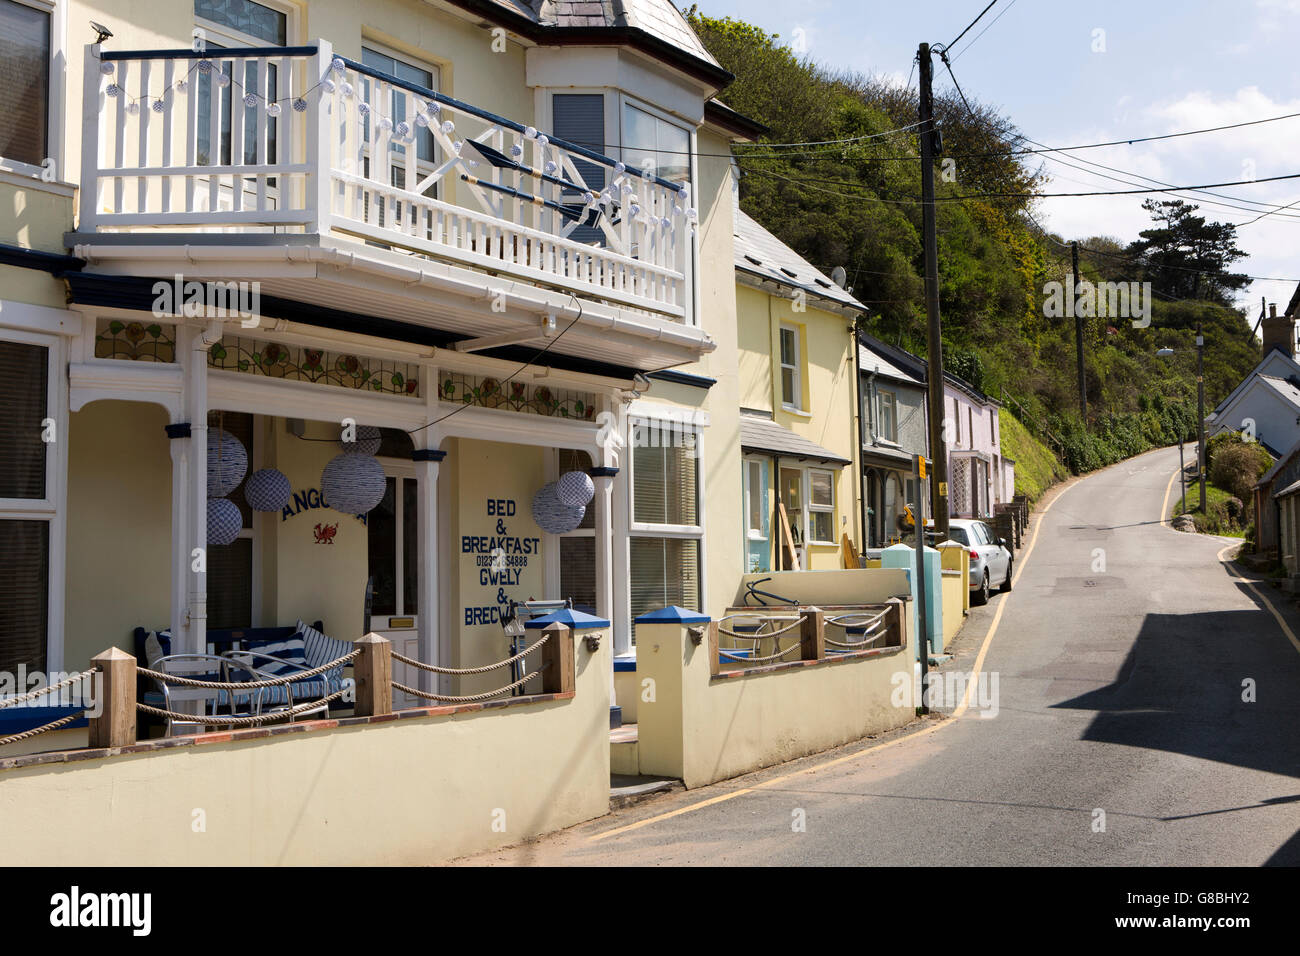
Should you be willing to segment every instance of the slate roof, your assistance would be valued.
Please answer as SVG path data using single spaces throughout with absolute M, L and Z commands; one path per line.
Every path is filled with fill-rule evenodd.
M 775 453 L 785 457 L 812 459 L 843 465 L 851 464 L 851 460 L 799 435 L 769 419 L 752 413 L 742 411 L 740 418 L 740 434 L 742 450 L 752 452 Z
M 734 259 L 735 269 L 795 288 L 846 307 L 866 312 L 867 308 L 846 291 L 837 285 L 737 206 L 735 210 L 735 226 Z

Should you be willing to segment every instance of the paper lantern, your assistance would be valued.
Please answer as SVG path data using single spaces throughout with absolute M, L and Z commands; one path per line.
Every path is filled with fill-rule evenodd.
M 210 427 L 207 432 L 207 490 L 210 498 L 223 498 L 235 490 L 243 479 L 248 469 L 248 457 L 245 448 L 235 436 L 221 429 Z
M 553 534 L 561 534 L 574 530 L 581 522 L 585 514 L 585 505 L 574 506 L 566 504 L 556 496 L 557 482 L 551 482 L 538 491 L 532 500 L 532 515 L 534 520 L 543 531 Z
M 372 511 L 382 500 L 386 491 L 386 481 L 382 466 L 376 459 L 368 455 L 344 453 L 335 457 L 326 465 L 321 478 L 321 490 L 329 507 L 344 514 L 357 515 Z
M 374 426 L 364 425 L 357 425 L 355 429 L 355 441 L 347 442 L 340 438 L 340 443 L 345 453 L 373 456 L 377 453 L 381 446 L 382 439 L 380 429 Z
M 243 524 L 242 516 L 236 504 L 227 498 L 209 498 L 207 505 L 207 542 L 209 546 L 228 546 L 237 539 Z
M 592 499 L 594 495 L 594 483 L 587 473 L 582 471 L 571 471 L 561 476 L 556 483 L 556 496 L 561 503 L 573 507 L 581 506 L 585 507 Z
M 250 475 L 244 486 L 244 499 L 252 509 L 262 512 L 277 512 L 287 506 L 291 498 L 291 486 L 287 477 L 281 472 L 275 469 L 262 469 Z

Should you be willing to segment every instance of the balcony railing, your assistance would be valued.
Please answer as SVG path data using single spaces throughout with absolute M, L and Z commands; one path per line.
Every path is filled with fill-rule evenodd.
M 329 42 L 300 47 L 116 52 L 87 48 L 80 229 L 83 233 L 124 231 L 273 232 L 334 233 L 680 319 L 687 313 L 690 238 L 695 218 L 686 187 L 502 117 L 332 53 Z

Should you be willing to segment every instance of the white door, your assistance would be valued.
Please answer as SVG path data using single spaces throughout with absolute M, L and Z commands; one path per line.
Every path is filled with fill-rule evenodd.
M 417 627 L 419 606 L 418 581 L 418 490 L 413 468 L 408 461 L 381 459 L 386 475 L 387 487 L 383 501 L 366 516 L 369 545 L 369 574 L 372 580 L 371 631 L 391 640 L 393 652 L 417 660 L 421 659 Z M 395 660 L 393 664 L 393 680 L 409 687 L 421 688 L 421 671 Z M 394 689 L 393 703 L 394 709 L 406 709 L 431 703 Z M 425 678 L 424 688 L 433 687 L 432 674 Z

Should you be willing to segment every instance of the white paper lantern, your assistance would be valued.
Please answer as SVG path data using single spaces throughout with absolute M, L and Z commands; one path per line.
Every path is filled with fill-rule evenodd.
M 581 471 L 572 471 L 562 475 L 556 483 L 556 496 L 560 502 L 571 507 L 586 506 L 592 499 L 594 495 L 594 484 L 588 473 Z
M 564 503 L 556 495 L 557 482 L 551 482 L 538 491 L 532 500 L 532 515 L 534 520 L 543 531 L 553 534 L 561 534 L 574 530 L 581 522 L 585 514 L 585 506 L 572 506 Z
M 378 427 L 366 425 L 358 425 L 355 429 L 355 441 L 347 442 L 340 438 L 340 443 L 345 453 L 354 454 L 360 454 L 372 456 L 376 454 L 381 447 L 382 439 L 381 433 Z
M 207 542 L 209 546 L 226 546 L 236 540 L 242 528 L 242 516 L 237 505 L 228 498 L 208 498 L 207 507 Z
M 370 455 L 344 453 L 332 459 L 324 468 L 321 479 L 321 490 L 329 507 L 344 514 L 359 515 L 373 510 L 383 499 L 386 491 L 386 481 L 382 465 Z
M 243 490 L 245 500 L 252 509 L 263 512 L 278 512 L 288 505 L 292 494 L 289 479 L 281 472 L 275 469 L 262 469 L 249 476 Z
M 213 498 L 221 498 L 227 496 L 237 488 L 247 472 L 248 466 L 248 457 L 245 448 L 239 440 L 228 432 L 217 428 L 209 428 L 207 432 L 207 488 L 209 496 Z

